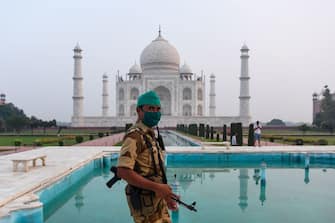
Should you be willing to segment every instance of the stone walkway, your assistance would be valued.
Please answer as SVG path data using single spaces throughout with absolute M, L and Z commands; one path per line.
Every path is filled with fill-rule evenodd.
M 290 145 L 278 143 L 274 142 L 264 141 L 261 140 L 261 147 L 264 146 L 288 146 Z M 248 138 L 244 137 L 243 139 L 243 143 L 247 145 L 248 143 Z M 256 142 L 257 147 L 258 146 L 258 142 Z
M 10 146 L 1 146 L 0 149 L 0 156 L 2 155 L 6 155 L 14 153 L 27 151 L 30 150 L 37 148 L 38 147 L 26 147 L 22 146 L 18 147 Z

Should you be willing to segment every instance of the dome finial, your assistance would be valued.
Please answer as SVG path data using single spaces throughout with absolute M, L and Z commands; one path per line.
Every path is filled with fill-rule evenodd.
M 159 37 L 161 37 L 161 25 L 159 23 Z

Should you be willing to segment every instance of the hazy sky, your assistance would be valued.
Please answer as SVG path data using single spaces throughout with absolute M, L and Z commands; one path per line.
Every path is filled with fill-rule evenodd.
M 239 101 L 240 48 L 245 41 L 250 49 L 250 76 L 251 114 L 254 120 L 268 121 L 273 118 L 278 118 L 288 121 L 297 121 L 312 122 L 312 93 L 321 91 L 323 85 L 328 84 L 331 90 L 335 90 L 335 0 L 244 0 L 190 1 L 174 0 L 165 1 L 151 0 L 134 1 L 124 0 L 120 1 L 64 0 L 51 1 L 41 0 L 11 0 L 0 2 L 0 92 L 6 93 L 8 100 L 24 110 L 27 114 L 46 119 L 55 118 L 59 121 L 69 121 L 72 115 L 73 73 L 73 48 L 78 41 L 83 50 L 84 101 L 84 115 L 101 115 L 102 74 L 106 71 L 109 75 L 111 96 L 110 101 L 112 114 L 114 114 L 115 76 L 117 69 L 124 75 L 135 60 L 139 63 L 139 57 L 142 51 L 157 35 L 158 25 L 161 24 L 164 37 L 178 49 L 182 63 L 186 60 L 196 74 L 200 74 L 202 68 L 207 76 L 212 72 L 216 75 L 217 115 L 238 115 Z

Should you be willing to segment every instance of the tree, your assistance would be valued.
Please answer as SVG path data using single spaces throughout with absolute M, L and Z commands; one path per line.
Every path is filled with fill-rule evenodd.
M 13 116 L 9 118 L 8 118 L 6 123 L 17 132 L 19 132 L 25 127 L 28 125 L 29 121 L 27 118 L 19 116 Z
M 335 120 L 326 120 L 322 122 L 321 123 L 321 128 L 328 131 L 332 134 L 333 134 L 335 127 Z
M 6 123 L 4 119 L 0 117 L 0 132 L 5 131 L 6 131 Z
M 22 109 L 17 108 L 14 104 L 10 103 L 3 105 L 0 106 L 0 130 L 13 130 L 18 131 L 18 132 L 24 128 L 30 128 L 31 130 L 32 135 L 33 133 L 34 128 L 41 127 L 45 127 L 43 128 L 49 127 L 56 126 L 56 120 L 54 119 L 50 121 L 44 121 L 35 117 L 36 116 L 31 116 L 31 118 L 27 117 Z
M 267 125 L 272 126 L 285 126 L 285 124 L 282 120 L 278 119 L 272 119 L 271 121 L 267 123 Z
M 317 114 L 313 123 L 314 124 L 318 127 L 325 130 L 330 131 L 328 132 L 333 133 L 335 128 L 335 101 L 332 97 L 330 90 L 326 84 L 324 91 L 323 92 L 323 97 L 321 100 L 321 112 Z
M 304 123 L 304 124 L 298 127 L 299 130 L 303 132 L 303 136 L 306 132 L 307 131 L 311 129 L 309 128 L 311 127 L 307 126 L 308 125 Z
M 43 128 L 43 133 L 45 136 L 46 132 L 46 128 L 49 127 L 49 122 L 47 121 L 42 121 L 41 125 Z
M 31 134 L 33 135 L 33 131 L 35 127 L 36 129 L 39 125 L 39 121 L 35 116 L 31 116 L 30 121 Z

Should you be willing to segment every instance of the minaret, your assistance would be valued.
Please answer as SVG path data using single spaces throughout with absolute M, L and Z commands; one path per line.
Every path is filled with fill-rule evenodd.
M 215 75 L 212 73 L 210 76 L 210 92 L 209 97 L 210 95 L 209 113 L 210 116 L 215 116 L 216 105 L 215 104 L 215 95 L 216 97 L 215 90 Z
M 321 108 L 320 104 L 321 105 L 319 98 L 319 95 L 317 93 L 313 93 L 312 98 L 313 96 L 313 122 L 315 121 L 316 115 L 321 111 L 320 107 Z
M 250 120 L 249 102 L 250 98 L 249 91 L 249 82 L 250 76 L 249 78 L 248 63 L 249 56 L 248 54 L 249 48 L 244 44 L 241 49 L 241 57 L 240 55 L 241 61 L 241 65 L 240 86 L 240 97 L 239 95 L 240 103 L 240 109 L 239 107 L 240 114 L 239 114 L 241 119 L 247 122 L 251 121 Z M 243 123 L 244 125 L 248 125 L 249 123 Z
M 76 126 L 80 125 L 80 119 L 83 115 L 83 98 L 84 100 L 83 93 L 83 82 L 82 71 L 81 62 L 82 56 L 81 54 L 82 50 L 79 45 L 78 42 L 77 44 L 73 50 L 74 52 L 74 57 L 73 55 L 74 60 L 74 64 L 73 89 L 73 112 L 72 123 Z
M 102 97 L 102 116 L 104 117 L 108 116 L 108 111 L 109 107 L 108 102 L 109 95 L 108 94 L 108 77 L 106 73 L 104 74 L 103 75 L 103 80 Z

